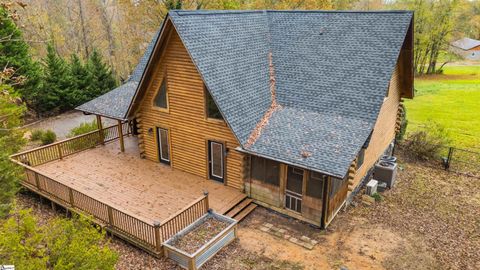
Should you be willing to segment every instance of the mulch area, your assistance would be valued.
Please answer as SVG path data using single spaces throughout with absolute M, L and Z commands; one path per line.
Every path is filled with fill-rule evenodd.
M 383 201 L 370 207 L 362 206 L 350 209 L 351 214 L 367 218 L 371 224 L 381 224 L 398 232 L 409 239 L 413 243 L 417 242 L 425 246 L 426 251 L 433 254 L 438 269 L 480 269 L 480 261 L 478 257 L 480 246 L 480 180 L 474 177 L 448 172 L 420 162 L 401 163 L 397 183 L 394 189 L 387 191 L 383 195 Z M 400 154 L 400 160 L 406 160 Z
M 172 241 L 171 245 L 177 248 L 190 254 L 194 253 L 200 248 L 211 240 L 223 230 L 228 227 L 229 224 L 216 218 L 212 217 L 207 217 L 204 221 L 195 227 L 184 235 Z

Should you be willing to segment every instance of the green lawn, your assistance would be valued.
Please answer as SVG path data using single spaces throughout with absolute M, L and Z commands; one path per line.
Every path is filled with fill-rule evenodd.
M 428 121 L 436 121 L 448 129 L 453 145 L 461 147 L 480 147 L 480 66 L 448 66 L 444 68 L 444 75 L 438 75 L 415 78 L 415 96 L 414 100 L 405 100 L 409 122 L 407 133 L 415 130 Z

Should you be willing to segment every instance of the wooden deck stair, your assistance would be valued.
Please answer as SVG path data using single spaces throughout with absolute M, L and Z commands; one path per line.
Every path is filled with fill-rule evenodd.
M 237 221 L 241 221 L 244 218 L 250 213 L 258 206 L 252 202 L 254 201 L 246 196 L 244 199 L 239 202 L 229 210 L 226 213 L 226 215 L 237 220 Z

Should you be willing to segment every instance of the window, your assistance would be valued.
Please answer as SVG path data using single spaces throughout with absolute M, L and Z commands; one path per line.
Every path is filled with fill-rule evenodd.
M 307 183 L 306 195 L 312 197 L 320 199 L 322 199 L 323 195 L 323 185 L 324 175 L 321 174 L 317 172 L 310 172 L 310 174 Z
M 362 148 L 359 153 L 357 157 L 357 164 L 356 168 L 357 170 L 363 165 L 364 161 L 365 152 L 366 148 Z
M 164 79 L 155 97 L 154 101 L 154 105 L 157 107 L 166 109 L 168 108 L 167 99 L 167 91 L 166 80 Z
M 223 120 L 223 118 L 219 110 L 212 97 L 206 88 L 205 89 L 206 109 L 207 118 L 211 118 L 216 119 Z
M 276 186 L 280 185 L 279 184 L 279 167 L 280 167 L 279 163 L 274 161 L 255 156 L 252 156 L 251 164 L 251 168 L 252 178 L 259 181 Z
M 331 177 L 330 193 L 330 197 L 334 196 L 338 191 L 339 190 L 343 183 L 342 179 Z

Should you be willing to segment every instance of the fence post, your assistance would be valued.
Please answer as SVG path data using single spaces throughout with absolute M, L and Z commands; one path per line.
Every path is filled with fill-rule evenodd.
M 69 187 L 69 198 L 70 204 L 73 209 L 74 206 L 74 201 L 73 192 L 72 188 Z
M 445 170 L 448 170 L 450 166 L 450 165 L 453 155 L 454 148 L 453 147 L 449 147 L 449 150 L 446 163 L 445 166 Z
M 61 159 L 63 158 L 61 146 L 60 142 L 58 145 L 57 143 L 57 147 L 60 160 Z
M 160 234 L 160 227 L 161 223 L 159 221 L 155 221 L 153 225 L 154 225 L 155 237 L 156 251 L 159 252 L 160 252 L 161 248 L 161 244 L 162 242 Z
M 111 207 L 107 205 L 108 217 L 109 221 L 109 225 L 113 227 L 114 226 L 113 221 L 113 212 Z
M 205 204 L 205 210 L 208 211 L 209 209 L 209 199 L 208 197 L 209 193 L 208 191 L 204 191 L 204 196 L 205 196 L 204 200 Z

